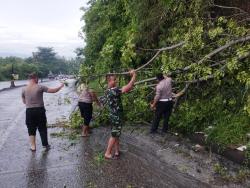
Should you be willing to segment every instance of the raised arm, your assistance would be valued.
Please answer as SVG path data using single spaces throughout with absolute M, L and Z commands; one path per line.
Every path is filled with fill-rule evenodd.
M 130 72 L 131 78 L 130 82 L 126 85 L 122 87 L 122 93 L 126 93 L 130 91 L 132 89 L 135 82 L 136 76 L 135 70 L 131 70 Z
M 62 90 L 60 89 L 64 87 L 64 83 L 62 83 L 59 87 L 55 88 L 48 88 L 47 93 L 55 93 L 59 91 L 60 90 Z

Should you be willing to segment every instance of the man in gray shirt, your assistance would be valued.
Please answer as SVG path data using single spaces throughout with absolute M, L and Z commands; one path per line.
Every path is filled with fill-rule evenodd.
M 149 133 L 153 133 L 157 132 L 158 127 L 162 116 L 163 116 L 163 120 L 164 119 L 162 132 L 165 133 L 168 131 L 168 125 L 169 117 L 170 117 L 173 106 L 173 102 L 172 83 L 172 79 L 169 77 L 164 78 L 163 74 L 161 73 L 160 73 L 156 75 L 158 82 L 158 83 L 156 87 L 156 93 L 153 102 L 150 104 L 152 109 L 155 110 L 155 115 L 151 129 L 151 132 Z
M 49 88 L 45 86 L 39 85 L 38 84 L 38 76 L 34 73 L 33 73 L 29 75 L 29 82 L 27 86 L 22 90 L 22 98 L 23 102 L 26 106 L 26 123 L 30 140 L 31 147 L 31 151 L 36 151 L 36 130 L 38 129 L 41 138 L 42 144 L 44 148 L 49 149 L 48 139 L 47 134 L 47 125 L 46 127 L 47 121 L 45 111 L 43 98 L 43 94 L 44 92 L 51 93 L 55 93 L 59 91 L 64 85 L 64 84 L 56 88 Z

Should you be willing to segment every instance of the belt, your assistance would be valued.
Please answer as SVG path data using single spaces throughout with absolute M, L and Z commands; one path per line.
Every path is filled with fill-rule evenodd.
M 172 98 L 167 98 L 169 99 L 160 99 L 159 101 L 163 102 L 172 101 Z

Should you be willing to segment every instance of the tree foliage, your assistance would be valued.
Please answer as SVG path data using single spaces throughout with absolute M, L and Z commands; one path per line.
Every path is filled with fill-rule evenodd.
M 11 57 L 1 58 L 0 56 L 0 81 L 3 80 L 10 80 L 11 78 L 11 74 L 14 73 L 19 75 L 19 79 L 26 79 L 28 74 L 32 72 L 36 72 L 40 75 L 38 76 L 44 78 L 48 75 L 49 71 L 51 71 L 55 74 L 61 74 L 59 73 L 70 74 L 78 74 L 79 68 L 79 66 L 82 60 L 77 58 L 75 59 L 66 60 L 65 58 L 57 56 L 56 55 L 53 48 L 42 47 L 38 47 L 38 51 L 37 52 L 33 52 L 33 56 L 25 59 L 23 58 Z
M 242 143 L 246 142 L 246 133 L 250 131 L 250 97 L 249 93 L 250 77 L 250 68 L 249 59 L 250 51 L 249 12 L 250 2 L 243 1 L 187 0 L 146 0 L 142 1 L 138 0 L 131 1 L 127 0 L 91 0 L 88 8 L 84 9 L 84 14 L 82 18 L 85 22 L 83 29 L 86 45 L 83 50 L 85 61 L 81 68 L 82 73 L 91 69 L 91 74 L 96 73 L 119 72 L 145 64 L 156 53 L 155 49 L 173 45 L 183 41 L 184 45 L 175 49 L 161 52 L 151 64 L 138 74 L 138 80 L 154 77 L 155 73 L 161 71 L 165 73 L 176 73 L 175 82 L 176 90 L 181 90 L 187 83 L 191 84 L 184 97 L 178 100 L 178 104 L 171 119 L 172 128 L 188 134 L 197 131 L 207 131 L 208 137 L 208 140 L 213 141 L 222 145 Z M 149 83 L 137 87 L 135 92 L 125 97 L 124 101 L 127 111 L 127 120 L 148 120 L 152 118 L 148 109 L 147 105 L 153 96 L 150 87 L 146 87 Z M 210 126 L 214 126 L 210 131 L 206 130 Z M 122 77 L 121 83 L 127 78 Z M 238 135 L 232 138 L 232 134 Z M 130 101 L 134 101 L 133 106 Z
M 56 53 L 55 53 L 53 48 L 49 47 L 37 47 L 38 51 L 37 52 L 33 52 L 33 57 L 34 61 L 41 62 L 39 63 L 44 63 L 48 64 L 51 63 L 56 60 Z

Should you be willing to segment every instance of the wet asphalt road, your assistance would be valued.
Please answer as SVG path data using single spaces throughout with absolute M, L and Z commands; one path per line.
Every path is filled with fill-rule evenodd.
M 93 131 L 92 137 L 72 140 L 49 136 L 49 141 L 52 146 L 51 150 L 47 152 L 43 151 L 41 145 L 39 135 L 37 138 L 37 151 L 33 153 L 29 151 L 29 147 L 27 131 L 25 124 L 25 109 L 20 97 L 21 92 L 21 88 L 0 92 L 0 187 L 6 188 L 13 187 L 105 187 L 120 187 L 124 188 L 141 187 L 160 187 L 209 187 L 209 185 L 205 184 L 186 174 L 180 172 L 175 168 L 165 163 L 160 163 L 155 155 L 151 155 L 150 150 L 145 143 L 141 143 L 134 138 L 121 137 L 123 142 L 121 159 L 113 161 L 105 161 L 101 160 L 109 134 L 108 129 L 102 128 Z M 45 94 L 45 104 L 47 111 L 48 124 L 51 124 L 60 119 L 67 119 L 72 109 L 72 104 L 68 104 L 65 99 L 71 95 L 72 91 L 71 87 L 66 87 L 57 94 Z M 49 128 L 49 133 L 58 132 L 63 130 L 59 128 Z M 43 84 L 50 86 L 58 86 L 58 82 L 54 81 Z
M 0 84 L 0 92 L 2 89 L 9 88 L 11 83 L 9 82 L 11 81 L 1 81 Z M 25 84 L 28 82 L 25 80 L 16 80 L 15 82 L 15 86 L 20 86 Z

